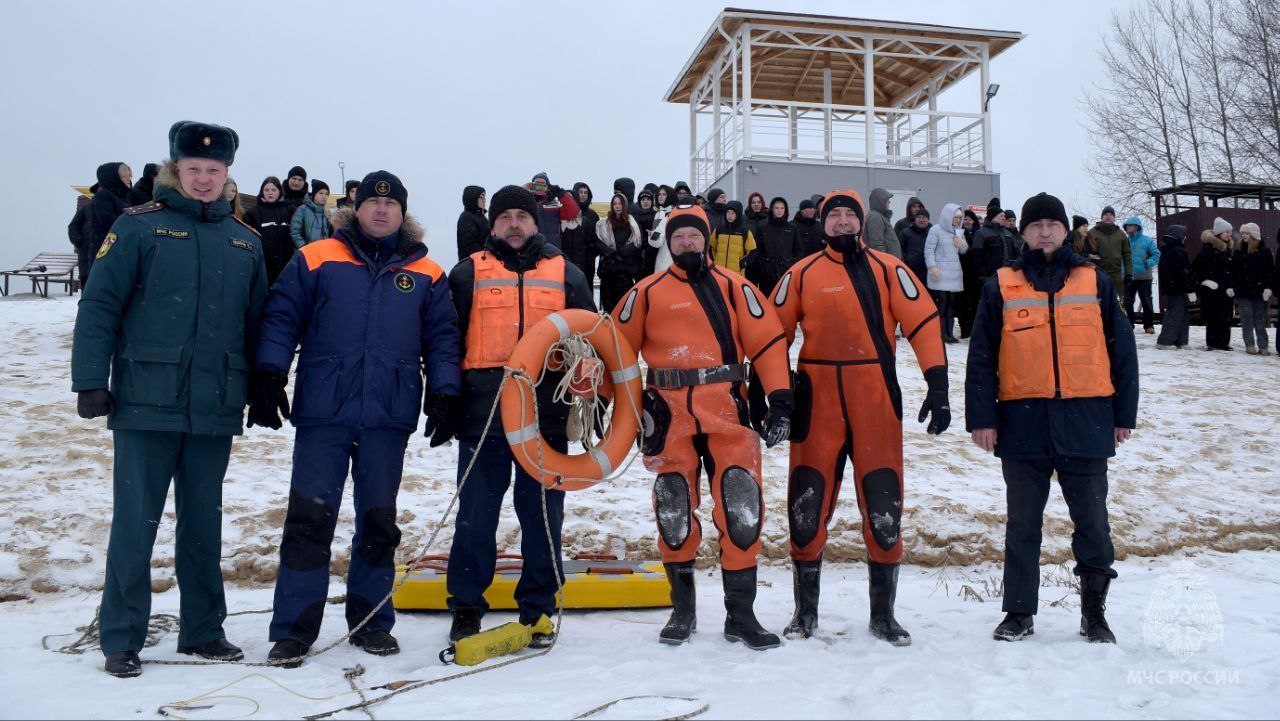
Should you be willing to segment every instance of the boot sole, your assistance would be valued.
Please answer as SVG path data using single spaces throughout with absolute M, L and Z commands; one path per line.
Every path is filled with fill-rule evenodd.
M 780 647 L 781 642 L 763 645 L 752 645 L 748 643 L 742 637 L 725 632 L 723 638 L 732 643 L 741 643 L 751 650 L 762 651 Z
M 690 642 L 690 637 L 682 638 L 674 638 L 660 637 L 659 642 L 664 645 L 679 646 Z
M 1026 637 L 1034 635 L 1034 629 L 1027 629 L 1027 630 L 1016 635 L 1011 635 L 995 633 L 993 635 L 993 639 L 999 641 L 1015 642 L 1025 639 Z
M 371 655 L 382 657 L 399 654 L 401 650 L 399 646 L 388 648 L 372 648 L 358 642 L 353 637 L 350 642 L 354 646 Z
M 135 678 L 140 676 L 142 672 L 141 668 L 131 671 L 119 672 L 115 672 L 108 670 L 104 671 L 109 675 L 116 678 Z
M 190 648 L 178 647 L 177 652 L 184 655 L 196 656 L 205 660 L 231 662 L 243 660 L 244 655 L 243 651 L 233 655 L 225 656 L 211 655 L 203 654 L 194 649 Z
M 1079 635 L 1086 638 L 1088 643 L 1095 644 L 1108 644 L 1119 645 L 1115 639 L 1099 638 L 1089 638 L 1085 630 L 1080 630 Z

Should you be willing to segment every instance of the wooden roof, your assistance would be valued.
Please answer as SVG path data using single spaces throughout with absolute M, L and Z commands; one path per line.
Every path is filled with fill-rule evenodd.
M 989 42 L 989 58 L 993 58 L 1025 37 L 1017 32 L 819 15 L 726 8 L 716 19 L 664 97 L 665 102 L 690 103 L 691 90 L 728 43 L 722 33 L 732 37 L 743 24 L 782 26 L 805 41 L 815 41 L 832 32 L 902 37 L 905 42 L 913 38 Z M 823 99 L 823 65 L 830 60 L 832 73 L 832 103 L 839 105 L 864 106 L 863 55 L 797 48 L 754 47 L 752 55 L 752 99 L 821 103 Z M 874 56 L 875 104 L 882 107 L 916 107 L 924 103 L 923 86 L 929 79 L 937 76 L 941 92 L 978 68 L 976 62 L 956 63 L 966 57 L 954 49 L 941 53 L 936 60 Z M 913 52 L 912 48 L 900 41 L 876 49 L 891 52 Z M 727 74 L 720 88 L 724 101 L 732 97 L 732 80 Z

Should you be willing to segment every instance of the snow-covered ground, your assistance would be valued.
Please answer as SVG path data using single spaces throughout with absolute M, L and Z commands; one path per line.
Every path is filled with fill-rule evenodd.
M 865 631 L 866 595 L 860 523 L 851 496 L 843 498 L 831 533 L 819 639 L 756 655 L 722 641 L 717 631 L 722 618 L 718 574 L 700 572 L 701 633 L 691 647 L 671 650 L 654 643 L 664 612 L 567 614 L 562 639 L 552 655 L 409 694 L 374 710 L 379 717 L 567 717 L 623 695 L 660 694 L 698 698 L 698 703 L 647 699 L 614 706 L 599 717 L 671 717 L 710 703 L 709 717 L 848 716 L 1257 717 L 1278 712 L 1279 647 L 1280 467 L 1280 360 L 1229 353 L 1154 351 L 1154 336 L 1138 335 L 1143 387 L 1139 429 L 1111 465 L 1111 517 L 1121 576 L 1113 588 L 1109 614 L 1122 643 L 1116 648 L 1089 647 L 1075 635 L 1079 607 L 1060 562 L 1069 560 L 1070 523 L 1060 495 L 1052 495 L 1046 519 L 1044 605 L 1035 637 L 1022 645 L 995 644 L 988 635 L 1000 616 L 998 598 L 1005 495 L 997 461 L 972 446 L 963 430 L 963 345 L 950 347 L 953 427 L 938 439 L 913 422 L 925 389 L 908 346 L 899 350 L 906 416 L 907 553 L 899 601 L 900 619 L 917 640 L 909 650 L 874 643 Z M 113 717 L 154 713 L 157 706 L 216 688 L 243 675 L 244 670 L 148 667 L 142 681 L 122 682 L 103 676 L 97 652 L 79 658 L 41 650 L 40 636 L 69 631 L 91 618 L 101 584 L 111 505 L 110 436 L 102 422 L 78 419 L 69 387 L 69 355 L 75 300 L 22 297 L 0 299 L 0 460 L 0 601 L 0 637 L 7 687 L 31 692 L 13 695 L 0 716 Z M 268 608 L 288 490 L 292 432 L 253 429 L 237 440 L 224 492 L 224 568 L 232 611 Z M 570 496 L 564 535 L 567 552 L 612 552 L 638 559 L 656 556 L 649 476 L 637 461 L 620 481 Z M 410 615 L 396 629 L 408 651 L 393 659 L 373 659 L 346 647 L 295 671 L 270 670 L 268 676 L 312 697 L 347 690 L 340 669 L 363 662 L 368 685 L 448 674 L 435 660 L 448 624 L 442 615 Z M 400 500 L 403 554 L 448 550 L 448 527 L 431 550 L 420 547 L 439 519 L 455 485 L 456 446 L 430 450 L 420 437 L 411 442 Z M 765 625 L 780 630 L 792 608 L 784 508 L 786 444 L 766 453 L 765 583 L 757 607 Z M 305 702 L 259 680 L 226 691 L 262 702 L 261 717 L 298 716 L 350 703 L 351 697 Z M 156 612 L 175 610 L 171 510 L 162 521 L 153 564 Z M 228 620 L 228 634 L 255 659 L 266 654 L 266 618 L 249 614 Z M 1187 660 L 1143 642 L 1143 628 L 1168 631 L 1185 641 L 1207 638 Z M 252 709 L 241 700 L 186 715 L 233 716 Z M 518 528 L 509 509 L 499 532 L 501 545 L 517 546 Z M 333 549 L 336 594 L 349 552 L 340 539 Z M 171 634 L 145 657 L 174 657 Z M 337 529 L 341 540 L 352 534 L 349 500 Z M 1215 637 L 1205 598 L 1221 613 L 1221 640 Z M 340 634 L 340 611 L 332 608 L 325 638 Z M 1190 599 L 1173 618 L 1161 598 Z M 1203 342 L 1203 329 L 1192 328 L 1192 346 Z M 709 537 L 702 556 L 715 555 Z

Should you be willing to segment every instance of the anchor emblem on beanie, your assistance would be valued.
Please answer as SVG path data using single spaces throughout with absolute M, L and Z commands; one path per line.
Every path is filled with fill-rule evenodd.
M 378 195 L 385 196 L 389 194 L 390 190 L 390 185 L 388 181 L 384 180 L 380 180 L 375 185 L 375 191 Z

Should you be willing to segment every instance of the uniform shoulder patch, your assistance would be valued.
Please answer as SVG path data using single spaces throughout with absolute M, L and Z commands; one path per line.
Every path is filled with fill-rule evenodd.
M 254 244 L 248 241 L 236 238 L 229 238 L 229 243 L 234 247 L 251 252 L 254 250 Z
M 260 232 L 252 226 L 240 218 L 233 215 L 232 214 L 231 218 L 240 225 L 245 228 L 252 232 L 255 236 L 261 237 Z
M 113 232 L 109 232 L 105 237 L 102 244 L 97 252 L 95 256 L 95 260 L 100 260 L 108 254 L 117 240 L 117 235 Z
M 123 213 L 132 216 L 141 215 L 158 211 L 164 209 L 166 205 L 154 200 L 143 204 L 126 208 Z

